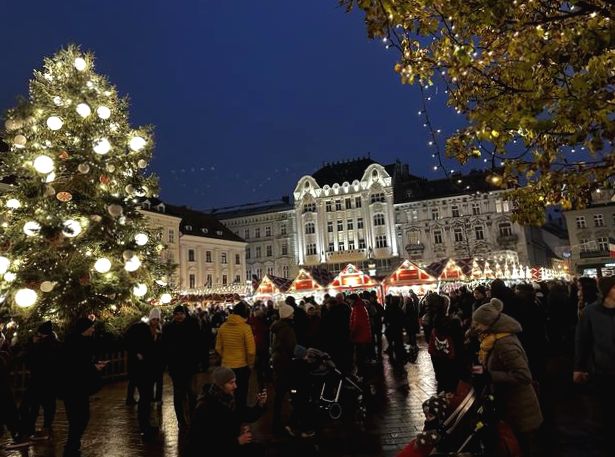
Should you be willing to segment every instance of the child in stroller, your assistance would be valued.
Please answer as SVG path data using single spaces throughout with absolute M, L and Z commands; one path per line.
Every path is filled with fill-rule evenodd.
M 424 432 L 420 433 L 397 457 L 449 456 L 482 457 L 494 457 L 498 456 L 517 457 L 521 455 L 519 446 L 510 427 L 496 417 L 493 397 L 486 388 L 477 386 L 475 388 L 465 382 L 460 382 L 455 393 L 441 393 L 425 401 L 422 407 L 426 417 Z
M 306 348 L 297 344 L 295 348 L 291 376 L 291 398 L 293 409 L 290 425 L 287 429 L 292 436 L 300 432 L 302 436 L 312 435 L 318 419 L 318 412 L 326 412 L 329 418 L 336 420 L 353 412 L 352 418 L 362 423 L 365 417 L 365 408 L 363 402 L 363 391 L 356 381 L 340 372 L 328 354 L 315 348 Z

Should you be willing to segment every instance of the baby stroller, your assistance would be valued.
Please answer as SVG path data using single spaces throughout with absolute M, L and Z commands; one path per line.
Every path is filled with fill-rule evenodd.
M 458 386 L 456 394 L 448 394 L 442 393 L 429 399 L 422 405 L 426 418 L 425 430 L 402 451 L 398 457 L 436 456 L 493 457 L 501 455 L 513 457 L 521 455 L 518 443 L 509 427 L 504 423 L 498 420 L 495 413 L 494 398 L 486 388 L 473 386 L 462 382 Z
M 364 422 L 366 411 L 363 396 L 363 390 L 355 379 L 340 372 L 328 353 L 312 348 L 306 349 L 298 345 L 295 354 L 296 360 L 304 360 L 308 382 L 304 383 L 304 389 L 309 389 L 308 401 L 315 407 L 327 414 L 330 419 L 337 420 L 343 416 L 350 417 L 360 424 Z

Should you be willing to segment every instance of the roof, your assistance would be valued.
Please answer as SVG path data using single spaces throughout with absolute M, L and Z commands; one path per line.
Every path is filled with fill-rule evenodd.
M 283 197 L 279 200 L 273 200 L 243 204 L 234 206 L 210 209 L 207 213 L 211 214 L 215 214 L 218 219 L 225 220 L 252 215 L 262 214 L 292 210 L 294 206 L 291 202 L 289 197 Z
M 450 178 L 446 178 L 433 180 L 411 176 L 407 179 L 397 183 L 394 189 L 394 195 L 395 203 L 401 203 L 415 201 L 426 200 L 451 196 L 468 194 L 478 192 L 486 192 L 499 190 L 503 189 L 488 182 L 486 178 L 492 173 L 490 170 L 473 170 L 465 175 L 458 173 L 453 174 Z
M 180 226 L 180 230 L 183 234 L 197 236 L 214 239 L 239 242 L 245 242 L 243 239 L 234 233 L 225 226 L 217 219 L 213 215 L 191 209 L 184 206 L 177 206 L 165 203 L 157 199 L 152 198 L 147 199 L 153 208 L 162 203 L 165 208 L 164 214 L 175 216 L 181 218 Z M 156 210 L 150 209 L 151 213 Z
M 312 174 L 312 176 L 321 187 L 325 185 L 332 185 L 336 183 L 341 184 L 345 182 L 351 183 L 355 180 L 359 180 L 363 177 L 364 173 L 368 166 L 377 162 L 368 157 L 366 158 L 358 158 L 345 161 L 325 163 L 322 167 Z

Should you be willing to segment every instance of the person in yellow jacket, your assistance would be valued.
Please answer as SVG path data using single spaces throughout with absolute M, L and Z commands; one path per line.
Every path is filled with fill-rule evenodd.
M 234 306 L 233 311 L 226 322 L 221 326 L 218 332 L 216 342 L 216 351 L 222 358 L 221 365 L 232 369 L 235 374 L 236 378 L 237 389 L 235 395 L 236 403 L 238 408 L 242 409 L 246 407 L 248 389 L 251 370 L 255 363 L 256 351 L 254 336 L 251 327 L 245 322 L 249 316 L 248 305 L 244 302 L 239 302 Z

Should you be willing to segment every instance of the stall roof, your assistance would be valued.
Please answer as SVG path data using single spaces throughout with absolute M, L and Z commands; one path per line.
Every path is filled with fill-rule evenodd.
M 316 268 L 306 269 L 302 268 L 288 289 L 289 292 L 306 292 L 324 289 L 333 279 L 333 275 L 328 270 L 321 268 Z
M 352 264 L 349 264 L 332 280 L 328 287 L 337 288 L 344 288 L 349 289 L 356 288 L 377 287 L 378 282 Z
M 279 277 L 267 274 L 263 278 L 255 291 L 255 295 L 264 295 L 268 294 L 264 292 L 264 286 L 270 284 L 278 291 L 275 293 L 285 293 L 289 288 L 292 282 L 292 281 L 286 278 Z
M 464 271 L 464 267 L 451 258 L 446 258 L 442 260 L 431 264 L 426 269 L 431 275 L 442 281 L 451 280 L 465 280 L 468 274 Z M 471 264 L 470 266 L 470 273 L 471 271 Z
M 398 268 L 390 275 L 384 279 L 384 283 L 388 285 L 395 285 L 399 284 L 408 285 L 422 284 L 426 283 L 435 282 L 436 278 L 430 274 L 413 262 L 409 260 L 404 260 Z

